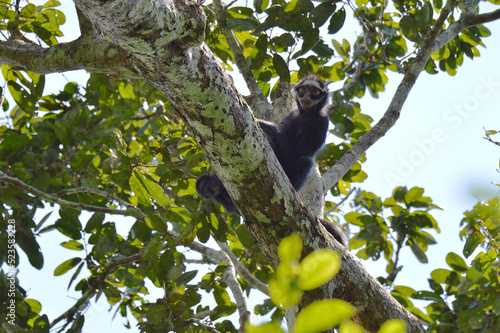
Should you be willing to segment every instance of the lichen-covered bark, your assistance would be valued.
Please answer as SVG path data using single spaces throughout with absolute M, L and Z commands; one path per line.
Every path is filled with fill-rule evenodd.
M 128 54 L 121 48 L 107 40 L 87 37 L 89 38 L 80 38 L 69 43 L 63 43 L 55 45 L 49 48 L 45 48 L 35 43 L 30 43 L 20 40 L 8 40 L 0 43 L 0 63 L 9 65 L 16 69 L 29 71 L 40 74 L 46 74 L 58 72 L 64 72 L 73 70 L 84 69 L 90 72 L 97 71 L 105 71 L 109 73 L 113 73 L 124 72 L 133 70 L 131 64 L 128 60 Z

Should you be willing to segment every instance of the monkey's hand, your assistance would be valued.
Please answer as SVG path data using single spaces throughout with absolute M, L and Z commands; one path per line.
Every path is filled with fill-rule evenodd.
M 218 177 L 214 174 L 208 174 L 210 175 L 205 175 L 199 178 L 196 183 L 196 189 L 199 194 L 202 198 L 214 198 L 224 192 L 225 190 L 222 183 Z
M 279 134 L 279 129 L 274 123 L 259 119 L 258 118 L 257 122 L 265 134 L 272 140 Z

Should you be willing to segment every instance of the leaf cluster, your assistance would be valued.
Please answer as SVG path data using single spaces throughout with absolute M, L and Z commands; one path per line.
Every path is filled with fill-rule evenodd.
M 463 250 L 464 258 L 458 254 L 451 252 L 446 256 L 446 262 L 449 268 L 440 268 L 433 271 L 428 279 L 430 290 L 416 291 L 411 288 L 397 285 L 392 292 L 393 296 L 418 317 L 429 323 L 428 332 L 497 332 L 500 321 L 500 301 L 498 297 L 500 290 L 499 276 L 500 270 L 499 256 L 500 252 L 499 241 L 500 224 L 498 218 L 498 197 L 484 203 L 479 203 L 471 210 L 465 213 L 462 222 L 464 226 L 460 234 L 467 238 Z M 424 312 L 414 306 L 410 298 L 428 302 Z M 468 265 L 465 259 L 470 257 L 475 253 L 477 253 Z M 483 250 L 476 251 L 479 245 L 483 246 Z
M 359 230 L 349 242 L 351 249 L 360 249 L 357 253 L 360 258 L 378 260 L 382 255 L 388 263 L 386 267 L 387 277 L 378 277 L 381 284 L 392 285 L 397 275 L 404 266 L 398 266 L 400 252 L 404 246 L 409 246 L 416 258 L 422 263 L 427 263 L 428 259 L 425 253 L 430 245 L 436 244 L 434 237 L 423 229 L 428 229 L 440 232 L 437 222 L 429 212 L 431 209 L 441 209 L 432 202 L 431 198 L 423 196 L 424 189 L 417 187 L 408 190 L 406 187 L 398 187 L 393 190 L 393 197 L 383 199 L 370 192 L 360 191 L 357 195 L 352 204 L 355 211 L 347 213 L 344 218 L 351 225 L 357 226 Z
M 7 0 L 2 2 L 2 6 L 0 6 L 0 30 L 7 32 L 10 36 L 18 38 L 22 34 L 24 38 L 32 37 L 37 39 L 47 45 L 50 46 L 58 44 L 57 37 L 64 36 L 60 28 L 66 21 L 66 17 L 64 13 L 56 8 L 62 4 L 56 0 L 50 0 L 40 6 L 30 3 L 28 3 L 20 9 L 18 1 Z

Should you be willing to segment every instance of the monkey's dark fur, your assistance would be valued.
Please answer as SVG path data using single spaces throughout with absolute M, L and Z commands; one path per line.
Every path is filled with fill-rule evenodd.
M 280 163 L 293 186 L 298 191 L 304 184 L 310 170 L 313 165 L 313 158 L 316 153 L 323 145 L 326 138 L 328 126 L 328 90 L 324 83 L 317 77 L 313 75 L 309 75 L 298 83 L 292 90 L 298 107 L 287 115 L 278 127 L 273 123 L 262 120 L 258 120 L 259 125 L 266 135 L 271 146 Z M 196 188 L 201 197 L 213 199 L 223 205 L 228 212 L 238 214 L 237 210 L 231 200 L 227 191 L 218 177 L 214 173 L 200 177 L 197 181 Z M 329 221 L 320 219 L 321 223 L 333 237 L 347 248 L 347 238 L 338 225 Z

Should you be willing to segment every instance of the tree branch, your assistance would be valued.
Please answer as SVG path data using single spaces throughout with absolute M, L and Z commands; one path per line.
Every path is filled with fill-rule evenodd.
M 328 216 L 331 213 L 337 209 L 344 204 L 345 201 L 349 198 L 351 194 L 358 191 L 358 189 L 357 187 L 353 187 L 349 192 L 340 202 L 324 213 L 324 217 Z
M 244 332 L 245 324 L 249 320 L 250 316 L 246 299 L 239 283 L 236 278 L 236 274 L 235 267 L 229 256 L 223 251 L 219 251 L 218 254 L 222 262 L 226 263 L 226 268 L 224 273 L 223 278 L 231 291 L 235 299 L 240 318 L 239 317 L 240 327 L 239 332 L 242 333 Z
M 355 85 L 358 81 L 362 73 L 364 62 L 360 59 L 357 60 L 354 60 L 358 62 L 357 63 L 355 71 L 350 81 L 347 83 L 342 87 L 337 90 L 335 92 L 346 91 Z
M 60 205 L 60 206 L 78 210 L 84 210 L 96 212 L 100 212 L 114 215 L 131 216 L 135 217 L 139 219 L 144 217 L 144 213 L 137 208 L 129 204 L 127 209 L 122 210 L 85 204 L 64 200 L 52 195 L 39 190 L 27 184 L 16 178 L 8 176 L 4 172 L 0 171 L 0 182 L 8 183 L 15 186 L 19 189 L 26 193 L 29 193 L 37 197 L 46 201 Z M 97 189 L 95 193 L 97 194 Z
M 237 273 L 248 283 L 258 290 L 267 295 L 268 295 L 268 288 L 266 284 L 256 278 L 236 257 L 226 244 L 221 242 L 217 242 L 222 251 L 229 257 L 235 267 Z M 194 241 L 192 243 L 184 245 L 191 249 L 209 258 L 209 263 L 214 264 L 218 264 L 225 261 L 225 257 L 221 257 L 219 253 L 211 248 L 204 245 L 198 242 Z M 177 240 L 180 238 L 180 234 L 173 231 L 167 231 L 168 235 L 173 238 Z
M 106 265 L 102 266 L 103 270 L 99 276 L 89 289 L 81 296 L 73 306 L 51 322 L 50 325 L 51 329 L 59 322 L 67 318 L 68 323 L 72 321 L 75 315 L 76 314 L 84 309 L 86 303 L 99 291 L 101 286 L 106 282 L 106 279 L 113 271 L 122 266 L 128 264 L 132 262 L 140 261 L 142 254 L 140 253 L 111 262 Z
M 424 68 L 432 53 L 438 50 L 457 35 L 461 31 L 465 28 L 465 24 L 457 22 L 452 24 L 442 33 L 438 36 L 442 29 L 444 22 L 453 9 L 454 0 L 449 0 L 441 12 L 432 30 L 422 41 L 422 46 L 414 60 L 401 81 L 385 114 L 375 126 L 362 137 L 340 158 L 338 162 L 325 173 L 322 178 L 323 184 L 323 192 L 326 194 L 330 188 L 334 186 L 372 145 L 386 133 L 395 123 L 399 117 L 403 105 L 418 77 Z M 469 22 L 483 22 L 489 20 L 497 15 L 483 14 L 479 20 L 476 15 L 463 19 Z
M 230 49 L 233 54 L 234 60 L 250 92 L 250 99 L 255 114 L 260 118 L 267 119 L 271 116 L 272 110 L 272 106 L 263 95 L 255 80 L 254 76 L 232 31 L 227 25 L 226 14 L 226 10 L 222 5 L 221 0 L 214 0 L 213 3 L 215 11 L 215 15 L 218 21 L 218 25 L 228 44 Z
M 217 242 L 222 251 L 216 251 L 198 242 L 194 241 L 189 244 L 184 245 L 214 260 L 219 263 L 224 263 L 226 267 L 223 277 L 224 280 L 230 289 L 235 299 L 240 317 L 240 332 L 243 332 L 246 323 L 250 317 L 250 312 L 248 309 L 247 302 L 240 285 L 236 278 L 236 271 L 235 264 L 233 264 L 233 260 L 227 251 L 228 251 L 234 256 L 225 243 Z M 258 281 L 257 285 L 264 285 L 254 277 L 240 263 L 239 268 L 242 271 L 246 271 L 245 276 L 249 275 L 254 278 L 249 280 L 253 283 Z M 166 232 L 174 239 L 179 239 L 179 234 L 173 231 Z M 236 257 L 235 260 L 239 263 Z
M 439 35 L 433 44 L 431 49 L 433 53 L 437 51 L 443 47 L 447 44 L 453 39 L 462 31 L 469 27 L 470 27 L 490 22 L 500 19 L 500 9 L 487 13 L 482 14 L 468 15 L 451 24 L 448 28 Z
M 255 277 L 238 259 L 234 254 L 226 243 L 221 242 L 217 242 L 222 251 L 224 251 L 231 260 L 235 268 L 237 273 L 248 283 L 252 286 L 266 295 L 269 295 L 268 290 L 268 286 L 264 283 Z
M 0 42 L 0 63 L 9 65 L 16 69 L 28 71 L 40 74 L 45 74 L 83 69 L 90 72 L 97 71 L 104 71 L 117 73 L 135 71 L 132 66 L 125 51 L 109 41 L 104 39 L 91 37 L 86 37 L 67 43 L 62 43 L 46 48 L 33 43 L 28 43 L 21 40 L 11 40 Z
M 127 208 L 131 209 L 135 209 L 139 211 L 141 211 L 137 207 L 126 201 L 108 192 L 96 189 L 89 188 L 85 187 L 78 187 L 76 188 L 67 189 L 57 192 L 55 196 L 60 197 L 64 195 L 69 195 L 77 193 L 87 193 L 96 194 L 107 198 L 117 202 L 120 205 Z

